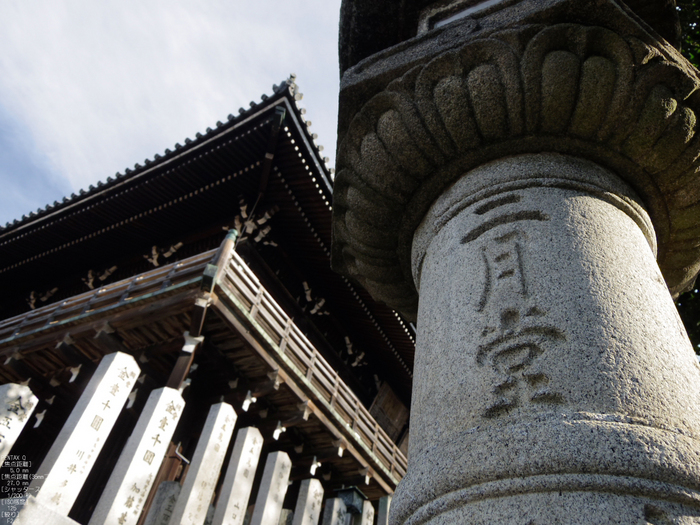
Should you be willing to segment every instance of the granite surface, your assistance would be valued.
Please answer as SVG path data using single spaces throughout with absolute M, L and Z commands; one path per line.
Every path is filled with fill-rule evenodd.
M 614 509 L 621 495 L 682 502 L 687 517 L 700 508 L 700 368 L 654 258 L 655 238 L 651 222 L 635 193 L 614 174 L 591 162 L 555 154 L 530 154 L 494 161 L 465 174 L 433 204 L 417 231 L 413 245 L 413 272 L 420 294 L 408 472 L 398 488 L 392 506 L 391 523 L 454 523 L 457 515 L 467 515 L 472 505 L 485 508 L 518 494 L 533 494 L 528 501 L 548 501 L 561 491 L 596 494 L 596 503 Z M 642 498 L 633 513 L 641 515 L 649 500 Z M 604 523 L 598 519 L 563 523 Z M 540 514 L 527 515 L 537 524 Z M 567 498 L 554 499 L 565 506 Z
M 629 10 L 611 0 L 581 3 L 564 0 L 525 0 L 476 21 L 468 19 L 377 54 L 345 72 L 341 86 L 337 175 L 334 189 L 332 266 L 363 285 L 375 298 L 402 312 L 408 319 L 416 320 L 417 292 L 411 279 L 410 254 L 413 233 L 433 201 L 462 175 L 486 162 L 512 155 L 550 151 L 588 159 L 616 173 L 636 191 L 654 223 L 658 247 L 658 262 L 671 293 L 675 295 L 691 287 L 700 268 L 700 180 L 695 174 L 700 167 L 700 137 L 696 133 L 696 115 L 700 107 L 698 73 L 671 46 L 655 37 Z

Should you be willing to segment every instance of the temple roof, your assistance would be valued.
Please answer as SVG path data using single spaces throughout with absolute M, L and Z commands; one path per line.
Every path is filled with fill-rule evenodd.
M 249 109 L 240 107 L 237 115 L 229 114 L 225 122 L 217 121 L 215 129 L 207 128 L 204 134 L 197 132 L 194 138 L 184 138 L 184 144 L 176 143 L 171 151 L 168 147 L 162 155 L 157 153 L 150 159 L 145 159 L 142 164 L 136 163 L 133 168 L 125 168 L 124 173 L 120 172 L 84 189 L 65 197 L 60 201 L 56 201 L 5 224 L 0 226 L 0 239 L 4 239 L 13 232 L 27 228 L 32 228 L 46 219 L 55 220 L 55 214 L 109 191 L 114 188 L 144 176 L 155 168 L 176 159 L 186 152 L 196 149 L 213 138 L 224 134 L 259 112 L 261 108 L 278 102 L 281 97 L 286 96 L 296 101 L 303 97 L 294 81 L 296 76 L 292 75 L 288 80 L 272 86 L 272 95 L 263 94 L 259 103 L 251 100 Z M 321 156 L 322 146 L 315 146 L 315 135 L 308 133 L 308 138 L 314 141 L 313 151 L 317 153 L 319 165 L 323 164 L 326 175 L 330 175 L 331 170 L 324 166 L 329 159 Z M 301 117 L 302 124 L 307 122 Z M 299 114 L 303 115 L 304 109 Z
M 227 202 L 244 193 L 254 200 L 263 188 L 250 177 L 240 176 L 252 172 L 271 171 L 272 162 L 263 162 L 268 149 L 276 147 L 270 143 L 276 120 L 285 119 L 283 133 L 287 139 L 272 155 L 277 155 L 275 167 L 305 165 L 313 166 L 325 206 L 330 206 L 332 184 L 329 171 L 307 128 L 302 112 L 295 102 L 300 95 L 292 79 L 272 88 L 274 92 L 246 110 L 241 108 L 238 116 L 229 115 L 227 123 L 217 122 L 216 126 L 159 154 L 100 182 L 13 222 L 0 230 L 0 284 L 10 295 L 31 280 L 33 287 L 55 282 L 55 275 L 46 275 L 43 261 L 50 261 L 52 273 L 61 275 L 98 266 L 128 252 L 150 250 L 152 245 L 174 239 L 178 242 L 202 227 L 225 222 L 232 218 L 230 210 L 238 207 L 238 201 Z M 297 151 L 296 141 L 304 143 L 303 154 Z
M 408 404 L 414 348 L 414 330 L 387 306 L 374 302 L 366 292 L 330 270 L 332 175 L 298 104 L 300 95 L 293 78 L 273 88 L 273 93 L 212 128 L 116 176 L 0 229 L 0 286 L 3 290 L 0 318 L 6 318 L 76 296 L 98 288 L 217 247 L 229 229 L 242 227 L 236 223 L 256 209 L 254 231 L 240 247 L 256 272 L 271 290 L 282 281 L 278 300 L 296 309 L 300 300 L 309 315 L 315 304 L 304 305 L 306 295 L 319 302 L 324 298 L 328 309 L 338 312 L 333 318 L 312 316 L 307 328 L 321 339 L 325 336 L 313 324 L 339 325 L 338 333 L 347 333 L 356 347 L 365 347 L 372 363 L 390 378 L 394 389 Z M 346 348 L 341 336 L 339 341 L 327 336 L 333 349 Z M 264 217 L 274 217 L 263 225 Z

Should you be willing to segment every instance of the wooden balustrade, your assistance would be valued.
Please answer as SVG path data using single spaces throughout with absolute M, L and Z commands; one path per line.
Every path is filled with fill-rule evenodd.
M 248 314 L 260 327 L 284 356 L 293 364 L 300 379 L 304 379 L 310 384 L 318 398 L 324 400 L 346 425 L 346 430 L 368 449 L 398 482 L 406 473 L 407 459 L 392 440 L 378 424 L 350 389 L 265 289 L 255 275 L 234 251 L 217 285 L 224 287 L 245 309 Z
M 292 364 L 299 379 L 307 383 L 318 399 L 326 403 L 334 415 L 344 423 L 347 435 L 366 448 L 397 482 L 405 475 L 407 459 L 333 369 L 261 284 L 238 254 L 228 249 L 214 250 L 125 279 L 31 311 L 0 322 L 0 344 L 8 344 L 19 338 L 26 337 L 58 325 L 74 322 L 96 314 L 105 314 L 109 311 L 146 298 L 156 296 L 200 281 L 208 263 L 219 264 L 216 286 L 223 286 L 240 304 L 276 347 Z

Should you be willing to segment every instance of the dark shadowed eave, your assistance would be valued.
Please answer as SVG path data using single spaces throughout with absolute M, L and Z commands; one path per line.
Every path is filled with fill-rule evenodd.
M 332 178 L 297 101 L 301 96 L 291 78 L 256 104 L 190 140 L 132 169 L 22 220 L 0 231 L 0 285 L 5 293 L 0 306 L 0 319 L 28 312 L 30 299 L 36 309 L 89 291 L 84 283 L 89 271 L 93 271 L 95 288 L 153 269 L 147 257 L 154 245 L 163 248 L 184 243 L 172 258 L 159 260 L 162 265 L 216 248 L 240 211 L 242 197 L 250 210 L 258 200 L 258 213 L 276 206 L 275 234 L 284 240 L 284 250 L 291 262 L 300 266 L 316 280 L 313 291 L 333 304 L 348 327 L 353 325 L 355 344 L 371 349 L 376 364 L 392 371 L 394 387 L 408 404 L 414 348 L 412 330 L 390 308 L 376 303 L 329 268 L 329 255 L 331 234 Z M 118 267 L 103 283 L 96 277 Z

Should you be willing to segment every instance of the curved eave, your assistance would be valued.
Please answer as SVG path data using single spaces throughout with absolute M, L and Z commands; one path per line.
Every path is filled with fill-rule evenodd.
M 0 308 L 0 318 L 15 315 L 27 310 L 26 298 L 32 290 L 40 294 L 57 286 L 61 290 L 45 302 L 36 301 L 37 308 L 85 292 L 81 278 L 91 269 L 97 272 L 117 264 L 120 268 L 106 283 L 153 269 L 145 258 L 152 246 L 167 247 L 171 243 L 184 241 L 184 247 L 173 259 L 161 260 L 161 265 L 217 246 L 224 234 L 223 228 L 233 227 L 235 216 L 240 212 L 239 199 L 243 195 L 251 206 L 261 192 L 260 211 L 272 205 L 279 207 L 274 226 L 278 238 L 284 239 L 284 249 L 320 283 L 317 289 L 338 305 L 340 317 L 359 331 L 369 347 L 376 348 L 377 363 L 391 369 L 395 386 L 405 401 L 409 398 L 414 347 L 411 333 L 387 306 L 375 304 L 363 291 L 355 290 L 330 268 L 332 182 L 324 161 L 297 105 L 294 86 L 288 86 L 235 120 L 198 139 L 171 156 L 159 160 L 63 207 L 46 213 L 0 233 L 0 284 L 5 296 Z M 261 184 L 266 155 L 278 108 L 284 108 L 286 116 L 278 135 L 267 183 Z

